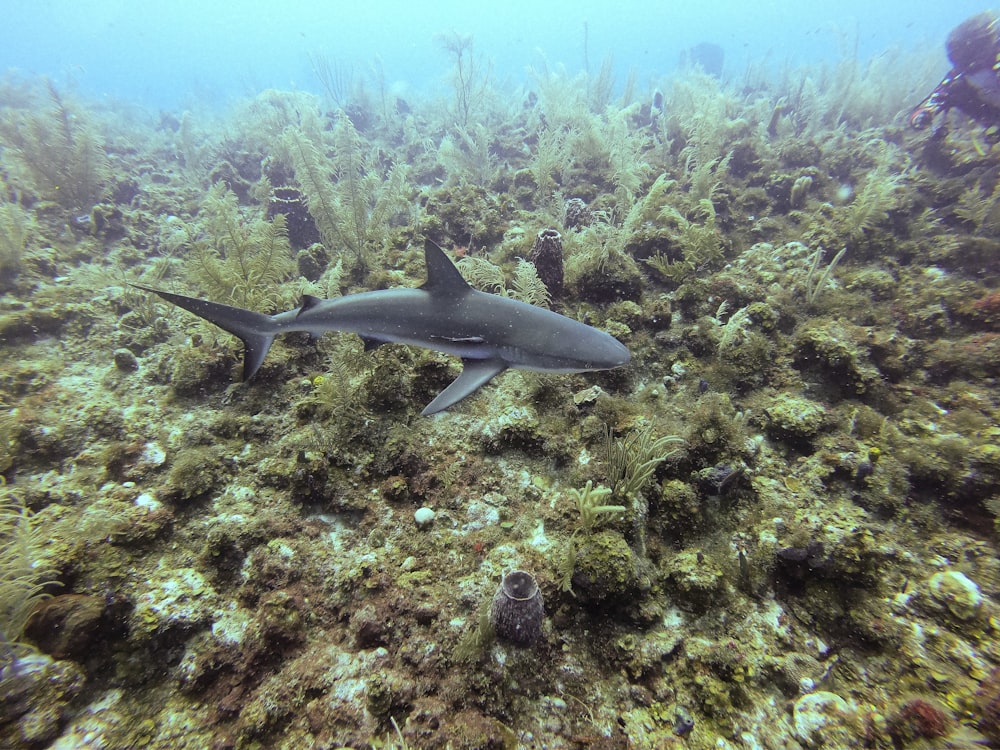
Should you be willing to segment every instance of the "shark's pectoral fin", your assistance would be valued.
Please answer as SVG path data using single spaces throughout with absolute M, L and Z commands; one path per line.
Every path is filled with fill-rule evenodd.
M 470 395 L 494 377 L 507 369 L 507 363 L 499 359 L 463 359 L 464 371 L 422 411 L 422 415 L 427 416 L 445 410 Z
M 360 336 L 363 343 L 365 352 L 370 352 L 376 349 L 386 343 L 384 340 L 377 339 L 363 336 Z

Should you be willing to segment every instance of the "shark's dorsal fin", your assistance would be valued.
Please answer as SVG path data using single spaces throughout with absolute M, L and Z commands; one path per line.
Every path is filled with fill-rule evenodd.
M 446 298 L 454 298 L 462 296 L 472 289 L 462 276 L 455 265 L 438 245 L 430 240 L 425 240 L 424 250 L 427 269 L 427 280 L 420 288 L 428 292 L 435 297 Z
M 303 295 L 301 305 L 296 317 L 297 317 L 322 302 L 321 299 L 311 295 Z

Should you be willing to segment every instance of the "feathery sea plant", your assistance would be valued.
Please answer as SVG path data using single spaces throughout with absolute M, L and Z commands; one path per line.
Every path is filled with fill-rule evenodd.
M 451 79 L 455 97 L 454 114 L 456 124 L 462 127 L 468 126 L 478 102 L 485 96 L 490 85 L 491 66 L 475 54 L 473 36 L 452 31 L 437 35 L 436 39 L 442 48 L 453 57 L 453 67 L 451 71 Z
M 551 129 L 558 130 L 575 129 L 578 134 L 591 129 L 596 118 L 590 113 L 587 103 L 587 87 L 586 74 L 581 73 L 572 78 L 561 65 L 552 71 L 545 64 L 541 69 L 529 68 L 529 74 L 534 80 L 534 88 L 539 94 L 539 109 Z
M 334 175 L 337 169 L 333 162 L 325 153 L 318 123 L 311 123 L 310 132 L 291 125 L 284 130 L 280 145 L 284 147 L 306 201 L 308 210 L 329 251 L 336 251 L 340 245 L 350 250 L 349 237 L 342 236 L 339 197 L 334 187 Z M 360 247 L 354 251 L 359 255 Z
M 637 200 L 626 216 L 624 223 L 626 229 L 631 232 L 639 228 L 642 224 L 659 221 L 665 215 L 664 210 L 674 201 L 680 200 L 682 196 L 681 192 L 677 190 L 678 184 L 676 180 L 669 178 L 665 173 L 659 175 L 649 188 L 641 199 Z
M 513 278 L 508 281 L 503 269 L 482 256 L 472 256 L 459 259 L 457 266 L 465 279 L 475 288 L 546 308 L 550 302 L 550 293 L 539 277 L 533 264 L 523 259 L 518 259 Z
M 732 156 L 732 150 L 724 156 L 714 160 L 697 163 L 695 167 L 687 171 L 689 179 L 689 194 L 692 199 L 700 202 L 704 200 L 712 201 L 720 190 L 722 186 L 722 177 L 728 169 Z
M 641 199 L 619 203 L 615 212 L 594 211 L 594 221 L 587 227 L 564 238 L 564 242 L 576 251 L 571 251 L 567 266 L 567 275 L 571 274 L 570 269 L 580 269 L 595 264 L 602 269 L 612 262 L 624 259 L 633 264 L 632 257 L 625 252 L 625 247 L 630 237 L 642 226 L 657 219 L 658 214 L 668 201 L 667 194 L 677 182 L 661 174 Z
M 0 475 L 12 466 L 18 450 L 18 421 L 15 412 L 7 407 L 7 405 L 0 401 Z M 0 486 L 2 486 L 2 479 L 0 479 Z
M 582 489 L 571 488 L 566 492 L 573 500 L 578 513 L 578 524 L 566 542 L 562 557 L 558 564 L 560 569 L 560 590 L 572 594 L 572 578 L 577 558 L 576 538 L 578 533 L 591 534 L 599 518 L 609 514 L 625 512 L 629 509 L 625 505 L 608 504 L 604 501 L 612 496 L 612 490 L 602 485 L 594 486 L 592 480 L 588 480 Z
M 374 160 L 366 153 L 365 143 L 347 116 L 339 114 L 333 129 L 333 159 L 326 156 L 322 130 L 314 118 L 303 117 L 303 127 L 286 127 L 282 140 L 282 145 L 294 169 L 296 178 L 306 199 L 307 206 L 327 248 L 334 255 L 343 248 L 354 257 L 356 267 L 363 272 L 368 269 L 370 252 L 381 243 L 393 218 L 405 209 L 406 181 L 407 173 L 405 165 L 395 164 L 384 174 L 373 165 Z
M 509 286 L 507 296 L 534 305 L 542 307 L 548 307 L 551 297 L 549 290 L 539 277 L 535 265 L 519 257 L 515 270 L 514 276 Z
M 296 297 L 300 299 L 305 295 L 309 295 L 325 299 L 341 296 L 344 270 L 342 257 L 338 257 L 336 261 L 328 266 L 316 281 L 310 281 L 301 276 L 294 283 L 296 287 Z
M 571 129 L 558 129 L 550 128 L 542 131 L 539 135 L 529 167 L 535 182 L 538 196 L 536 199 L 540 207 L 549 211 L 563 210 L 564 202 L 554 198 L 572 161 L 571 143 L 575 132 Z
M 658 251 L 657 253 L 642 260 L 667 280 L 678 284 L 697 269 L 695 264 L 687 258 L 668 255 Z
M 380 55 L 376 54 L 369 68 L 370 77 L 374 83 L 376 88 L 381 112 L 382 124 L 387 134 L 394 131 L 397 136 L 403 136 L 403 142 L 412 144 L 415 140 L 408 137 L 404 130 L 409 119 L 409 124 L 412 128 L 413 118 L 401 118 L 390 92 L 383 60 Z
M 588 480 L 583 489 L 569 488 L 568 493 L 574 501 L 579 514 L 579 526 L 578 531 L 582 531 L 587 534 L 591 533 L 599 517 L 606 514 L 624 512 L 628 509 L 622 505 L 605 504 L 604 500 L 612 495 L 612 490 L 602 485 L 594 487 L 592 480 Z
M 321 52 L 311 52 L 307 54 L 312 71 L 330 100 L 337 108 L 342 109 L 346 106 L 354 78 L 353 67 L 330 58 Z
M 0 661 L 15 658 L 24 645 L 19 643 L 28 620 L 40 602 L 49 597 L 44 589 L 56 583 L 56 572 L 43 561 L 42 553 L 49 536 L 37 522 L 32 512 L 5 487 L 0 493 L 0 643 L 4 647 L 0 655 Z
M 186 174 L 197 178 L 205 175 L 208 171 L 214 145 L 209 136 L 208 132 L 198 126 L 193 115 L 186 111 L 182 115 L 174 139 L 174 146 L 178 160 Z
M 620 439 L 615 437 L 610 427 L 605 428 L 605 455 L 609 482 L 614 496 L 625 499 L 631 498 L 647 484 L 659 464 L 680 450 L 679 446 L 685 442 L 682 437 L 671 435 L 664 436 L 653 440 L 651 426 L 645 426 Z
M 911 53 L 892 49 L 862 64 L 855 51 L 833 65 L 827 64 L 806 68 L 790 69 L 781 87 L 786 93 L 786 109 L 799 136 L 812 138 L 844 126 L 856 131 L 890 121 L 906 110 L 939 80 L 941 73 L 934 68 L 934 61 L 915 50 Z M 856 44 L 856 39 L 844 42 Z
M 623 279 L 630 278 L 639 279 L 638 264 L 625 248 L 633 232 L 631 218 L 635 211 L 631 211 L 623 224 L 615 224 L 606 212 L 594 212 L 594 222 L 581 231 L 569 233 L 563 236 L 565 257 L 564 268 L 566 285 L 572 287 L 583 282 L 589 277 L 593 278 L 611 274 Z
M 201 168 L 206 175 L 214 165 L 214 153 L 222 149 L 213 141 L 222 138 L 226 150 L 238 149 L 248 154 L 267 154 L 276 159 L 281 159 L 282 135 L 290 123 L 318 121 L 321 111 L 325 111 L 320 97 L 303 91 L 285 91 L 265 89 L 252 98 L 233 101 L 231 115 L 223 122 L 208 128 L 202 127 L 202 121 L 207 115 L 200 113 L 196 121 L 198 126 L 191 125 L 190 129 L 200 147 L 193 154 L 203 164 Z M 271 187 L 266 175 L 273 172 L 268 168 L 263 178 L 250 188 L 257 201 L 265 206 L 272 196 L 264 189 Z M 181 130 L 185 128 L 184 121 L 190 116 L 186 114 L 181 121 Z M 185 145 L 185 153 L 190 152 L 190 146 Z M 293 166 L 284 158 L 288 167 Z
M 954 212 L 955 216 L 971 226 L 974 234 L 980 235 L 987 234 L 996 234 L 1000 226 L 1000 183 L 994 186 L 990 195 L 986 197 L 982 195 L 980 183 L 976 183 L 968 187 L 955 203 Z
M 491 150 L 491 136 L 489 131 L 481 122 L 470 126 L 459 126 L 453 129 L 454 135 L 445 135 L 438 150 L 438 160 L 450 177 L 458 182 L 467 182 L 481 186 L 489 186 L 495 183 L 499 174 L 498 162 Z
M 192 280 L 214 299 L 241 307 L 269 311 L 286 303 L 277 286 L 289 278 L 295 267 L 287 234 L 284 214 L 277 214 L 270 222 L 260 218 L 248 219 L 241 215 L 235 194 L 220 182 L 210 189 L 202 205 L 203 226 L 208 238 L 197 242 L 190 258 L 187 271 Z
M 360 397 L 365 381 L 372 373 L 370 357 L 356 341 L 346 337 L 339 337 L 339 343 L 334 352 L 327 358 L 326 372 L 312 379 L 312 391 L 305 397 L 305 402 L 314 405 L 336 430 L 363 421 L 368 415 Z
M 877 137 L 862 139 L 851 145 L 842 127 L 840 133 L 842 145 L 837 148 L 850 148 L 856 159 L 864 166 L 870 165 L 867 176 L 855 192 L 852 201 L 836 208 L 831 229 L 838 235 L 853 241 L 860 240 L 871 230 L 880 225 L 888 224 L 892 212 L 903 209 L 908 196 L 903 187 L 912 170 L 911 157 L 901 149 Z
M 618 215 L 625 215 L 633 204 L 651 170 L 644 156 L 651 140 L 646 130 L 636 131 L 631 125 L 639 106 L 636 102 L 623 107 L 605 106 L 597 113 L 592 113 L 588 107 L 588 78 L 583 74 L 571 79 L 561 68 L 554 72 L 544 69 L 533 73 L 540 99 L 539 110 L 544 116 L 546 127 L 542 129 L 535 160 L 531 168 L 540 192 L 545 196 L 550 195 L 554 175 L 565 175 L 575 164 L 590 173 L 603 172 L 602 178 L 614 183 Z
M 884 169 L 878 168 L 870 173 L 861 190 L 857 192 L 853 201 L 838 212 L 838 217 L 845 228 L 847 236 L 853 239 L 858 239 L 868 230 L 888 218 L 889 212 L 899 207 L 901 198 L 899 189 L 902 183 L 902 177 Z
M 480 290 L 506 296 L 506 277 L 502 268 L 482 256 L 466 256 L 458 260 L 456 265 L 465 280 L 472 286 Z
M 697 266 L 721 260 L 723 253 L 723 240 L 716 227 L 716 212 L 712 201 L 704 198 L 699 201 L 698 208 L 704 216 L 703 222 L 699 224 L 689 220 L 671 207 L 667 206 L 661 210 L 661 218 L 675 223 L 677 229 L 676 240 L 686 256 Z
M 603 59 L 597 76 L 587 76 L 587 98 L 589 106 L 592 112 L 599 114 L 605 111 L 610 101 L 614 86 L 614 55 L 609 52 Z
M 96 130 L 84 113 L 68 105 L 51 81 L 46 81 L 49 108 L 3 109 L 0 113 L 0 144 L 8 148 L 13 178 L 45 199 L 53 201 L 70 211 L 88 210 L 100 200 L 107 187 L 110 171 L 108 159 Z
M 747 328 L 752 321 L 749 313 L 750 307 L 746 306 L 734 312 L 724 324 L 720 323 L 721 331 L 717 349 L 718 356 L 722 357 L 726 351 L 742 342 L 745 338 Z M 723 315 L 722 310 L 727 306 L 724 301 L 720 306 L 715 318 L 718 322 Z
M 697 69 L 688 69 L 680 76 L 674 78 L 667 90 L 666 107 L 668 132 L 681 134 L 685 146 L 677 156 L 686 174 L 690 175 L 705 166 L 724 158 L 728 150 L 727 146 L 735 131 L 746 124 L 735 117 L 741 108 L 739 99 L 730 91 L 722 87 L 718 79 Z
M 609 109 L 607 115 L 607 124 L 603 131 L 611 170 L 611 179 L 615 186 L 615 196 L 619 207 L 631 207 L 642 186 L 643 182 L 652 170 L 649 164 L 643 159 L 642 154 L 647 147 L 649 140 L 644 131 L 634 131 L 630 126 L 630 121 L 638 107 L 638 103 L 624 109 Z
M 659 212 L 659 220 L 674 226 L 673 239 L 676 247 L 674 252 L 668 255 L 658 252 L 644 261 L 666 279 L 679 282 L 698 269 L 706 265 L 720 261 L 724 255 L 723 237 L 718 231 L 716 225 L 716 213 L 712 201 L 703 198 L 699 203 L 699 207 L 705 218 L 701 224 L 691 221 L 671 205 L 663 205 Z
M 833 271 L 846 253 L 848 247 L 844 246 L 831 260 L 824 269 L 817 274 L 818 269 L 823 256 L 822 248 L 816 251 L 810 259 L 810 264 L 805 281 L 805 294 L 808 304 L 814 304 L 831 279 Z
M 2 192 L 0 192 L 0 281 L 6 275 L 14 275 L 20 266 L 21 258 L 27 244 L 30 230 L 34 224 L 31 215 L 17 203 L 6 201 Z
M 494 642 L 495 634 L 490 615 L 491 599 L 487 598 L 475 614 L 475 621 L 458 642 L 453 652 L 453 657 L 457 662 L 472 663 L 481 658 L 488 648 Z

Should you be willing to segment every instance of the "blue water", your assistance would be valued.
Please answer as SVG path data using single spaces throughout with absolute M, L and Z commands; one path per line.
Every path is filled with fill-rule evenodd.
M 984 6 L 968 0 L 935 3 L 859 0 L 832 2 L 718 0 L 697 4 L 690 2 L 551 2 L 515 0 L 494 3 L 448 2 L 301 2 L 178 0 L 167 2 L 40 0 L 0 0 L 0 71 L 13 68 L 26 74 L 43 74 L 92 95 L 169 109 L 197 104 L 219 104 L 269 88 L 320 91 L 308 61 L 309 53 L 320 54 L 363 75 L 379 60 L 387 81 L 398 91 L 432 91 L 442 84 L 451 62 L 435 35 L 452 31 L 473 35 L 476 51 L 492 61 L 497 81 L 525 79 L 527 67 L 563 65 L 571 73 L 588 68 L 595 71 L 605 56 L 613 53 L 619 80 L 634 67 L 641 85 L 677 66 L 681 51 L 704 40 L 721 45 L 726 53 L 726 74 L 736 78 L 750 62 L 780 66 L 822 63 L 853 55 L 864 61 L 889 49 L 924 50 L 944 74 L 948 67 L 943 48 L 946 31 Z

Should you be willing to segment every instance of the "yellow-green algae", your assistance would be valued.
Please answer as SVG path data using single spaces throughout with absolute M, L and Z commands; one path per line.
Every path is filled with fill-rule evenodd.
M 995 155 L 955 128 L 944 152 L 931 135 L 902 134 L 892 118 L 926 82 L 908 80 L 922 66 L 844 63 L 822 86 L 815 70 L 790 71 L 777 83 L 752 75 L 745 91 L 690 70 L 661 81 L 666 115 L 651 122 L 643 93 L 610 98 L 610 63 L 594 78 L 536 70 L 534 106 L 495 92 L 465 36 L 446 40 L 458 72 L 452 102 L 415 102 L 409 115 L 355 92 L 350 117 L 309 94 L 269 90 L 237 104 L 222 126 L 194 110 L 158 131 L 35 81 L 0 81 L 0 341 L 0 464 L 5 504 L 49 542 L 20 545 L 21 520 L 4 525 L 2 686 L 16 697 L 0 715 L 0 745 L 95 742 L 107 747 L 725 747 L 921 747 L 901 708 L 916 697 L 942 709 L 952 745 L 973 742 L 993 695 L 976 695 L 1000 662 L 998 408 L 993 380 L 1000 374 Z M 634 354 L 630 368 L 587 376 L 507 373 L 457 410 L 426 420 L 418 410 L 456 375 L 456 363 L 439 353 L 389 346 L 368 353 L 350 335 L 280 341 L 253 383 L 240 385 L 238 342 L 127 287 L 132 280 L 277 312 L 306 294 L 327 296 L 422 282 L 421 237 L 488 261 L 512 279 L 539 229 L 562 230 L 567 284 L 557 309 L 621 336 Z M 523 652 L 491 641 L 478 620 L 500 578 L 515 568 L 535 575 L 547 605 L 544 645 Z M 85 648 L 55 662 L 39 653 L 53 645 L 24 626 L 25 608 L 45 597 L 87 596 L 104 607 Z M 611 510 L 583 525 L 573 496 L 604 485 Z M 720 467 L 742 472 L 725 492 L 708 491 L 698 479 Z M 586 203 L 582 224 L 563 226 L 563 197 Z M 417 534 L 413 510 L 433 506 L 436 522 Z

